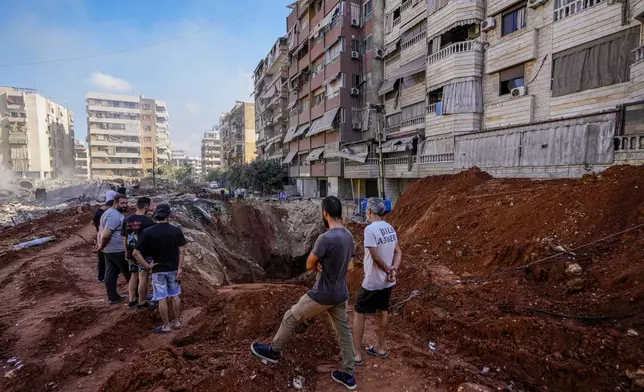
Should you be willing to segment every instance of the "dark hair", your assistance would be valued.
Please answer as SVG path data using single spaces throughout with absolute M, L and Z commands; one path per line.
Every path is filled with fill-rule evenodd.
M 137 209 L 142 209 L 147 207 L 150 206 L 151 202 L 151 199 L 147 197 L 139 197 L 137 201 Z
M 117 194 L 114 198 L 114 203 L 117 204 L 119 203 L 120 199 L 127 198 L 125 195 L 121 194 Z
M 342 218 L 342 205 L 340 201 L 337 197 L 333 196 L 329 196 L 324 198 L 322 202 L 322 206 L 323 210 L 333 219 L 337 220 Z
M 104 206 L 111 207 L 114 205 L 114 201 L 113 199 L 108 201 L 104 204 L 106 205 Z

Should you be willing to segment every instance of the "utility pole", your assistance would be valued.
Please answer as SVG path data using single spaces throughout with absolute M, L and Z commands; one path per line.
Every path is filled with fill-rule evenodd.
M 156 152 L 155 150 L 157 149 L 153 149 L 153 188 L 156 188 Z
M 380 118 L 385 114 L 385 108 L 383 104 L 370 104 L 370 107 L 375 109 L 376 113 L 376 127 L 377 131 L 378 151 L 379 180 L 379 189 L 380 197 L 385 201 L 384 180 L 384 162 L 382 150 L 382 144 L 383 136 Z

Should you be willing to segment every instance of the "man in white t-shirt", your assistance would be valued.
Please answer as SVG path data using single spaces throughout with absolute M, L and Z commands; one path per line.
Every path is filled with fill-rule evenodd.
M 366 348 L 366 352 L 370 355 L 384 359 L 388 357 L 385 347 L 385 333 L 388 321 L 388 314 L 389 304 L 392 288 L 396 282 L 396 272 L 401 263 L 402 254 L 398 244 L 396 231 L 391 225 L 383 220 L 386 210 L 384 200 L 377 198 L 370 198 L 367 202 L 366 215 L 370 224 L 365 228 L 364 235 L 364 267 L 365 275 L 362 286 L 354 307 L 354 313 L 353 334 L 355 350 L 355 362 L 357 366 L 363 363 L 360 350 L 364 328 L 364 315 L 378 313 L 379 321 L 377 344 Z

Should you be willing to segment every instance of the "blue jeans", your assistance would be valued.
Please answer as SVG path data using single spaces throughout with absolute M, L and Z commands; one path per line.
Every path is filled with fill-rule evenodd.
M 181 288 L 179 284 L 176 279 L 177 277 L 177 271 L 171 271 L 167 272 L 152 273 L 152 281 L 154 301 L 158 301 L 170 297 L 175 297 L 181 295 Z

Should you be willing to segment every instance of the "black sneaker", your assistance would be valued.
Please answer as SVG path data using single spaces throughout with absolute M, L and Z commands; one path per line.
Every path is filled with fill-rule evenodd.
M 127 298 L 124 296 L 119 296 L 119 298 L 114 300 L 110 300 L 109 304 L 117 304 L 122 302 Z
M 138 299 L 134 299 L 133 301 L 128 302 L 128 306 L 129 308 L 133 308 L 137 307 L 138 303 Z
M 352 390 L 356 388 L 357 386 L 354 376 L 351 375 L 343 371 L 335 370 L 331 374 L 333 380 L 345 386 L 347 389 Z
M 254 342 L 251 345 L 251 351 L 254 355 L 267 361 L 274 364 L 278 362 L 280 358 L 280 353 L 273 350 L 271 346 Z

